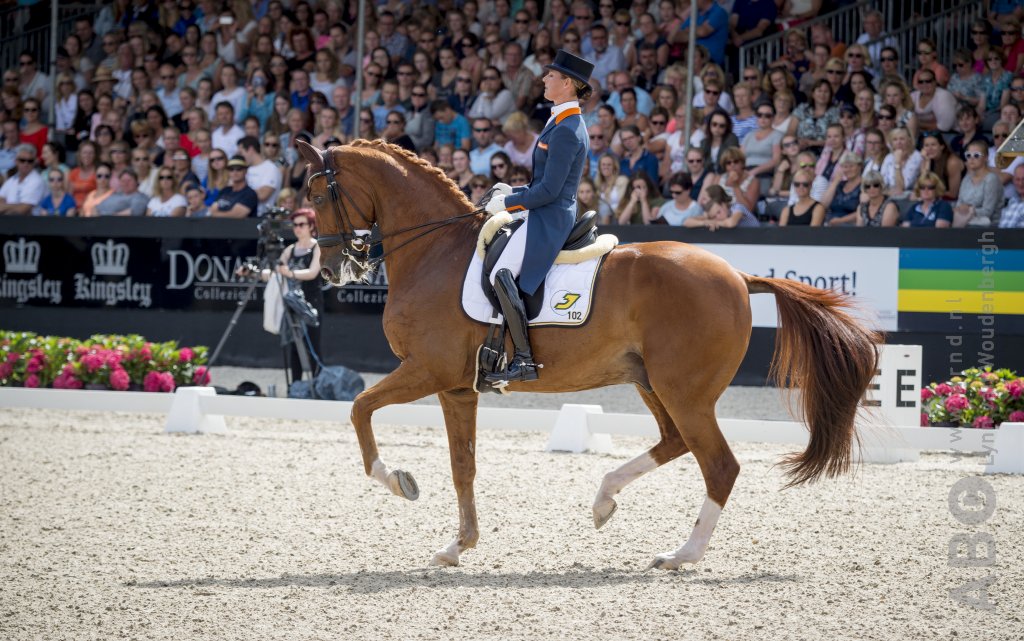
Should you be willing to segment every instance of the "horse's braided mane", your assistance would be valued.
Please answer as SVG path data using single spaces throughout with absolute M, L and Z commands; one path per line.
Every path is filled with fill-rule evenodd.
M 415 154 L 404 148 L 381 139 L 370 140 L 362 139 L 357 139 L 350 142 L 349 146 L 359 148 L 368 148 L 375 149 L 420 168 L 428 174 L 436 177 L 447 186 L 452 196 L 461 203 L 472 206 L 472 204 L 458 185 L 441 170 Z

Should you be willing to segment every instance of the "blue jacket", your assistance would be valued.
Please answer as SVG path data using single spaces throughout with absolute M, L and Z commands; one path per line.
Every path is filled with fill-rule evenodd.
M 534 294 L 543 281 L 569 234 L 576 219 L 576 194 L 581 177 L 589 167 L 589 137 L 579 109 L 570 108 L 546 126 L 538 138 L 533 153 L 533 179 L 528 187 L 517 190 L 506 198 L 505 205 L 509 211 L 530 210 L 524 262 L 519 279 L 520 289 L 528 295 Z

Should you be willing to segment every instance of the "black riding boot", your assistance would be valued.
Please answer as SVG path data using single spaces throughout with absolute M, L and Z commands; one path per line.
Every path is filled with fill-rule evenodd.
M 490 384 L 532 381 L 538 379 L 538 366 L 534 363 L 528 335 L 528 321 L 525 307 L 512 273 L 507 269 L 500 269 L 495 276 L 495 291 L 503 314 L 508 325 L 515 352 L 512 360 L 508 365 L 504 373 L 495 373 L 487 375 L 484 379 Z

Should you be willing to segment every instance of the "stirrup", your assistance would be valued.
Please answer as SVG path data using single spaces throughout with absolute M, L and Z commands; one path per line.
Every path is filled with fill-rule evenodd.
M 485 381 L 495 387 L 502 387 L 514 382 L 526 382 L 538 380 L 539 376 L 538 369 L 543 366 L 534 363 L 521 357 L 517 356 L 508 365 L 503 372 L 495 372 L 485 376 Z

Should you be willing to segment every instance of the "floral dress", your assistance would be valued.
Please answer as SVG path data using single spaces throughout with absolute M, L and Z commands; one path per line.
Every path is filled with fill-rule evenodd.
M 993 79 L 991 73 L 986 73 L 984 77 L 983 84 L 986 98 L 985 111 L 997 111 L 1000 107 L 1001 98 L 1004 91 L 1009 88 L 1014 75 L 1003 70 L 998 79 Z
M 837 107 L 831 107 L 820 117 L 814 116 L 814 107 L 808 102 L 797 107 L 793 114 L 798 120 L 797 137 L 815 140 L 825 140 L 828 126 L 839 121 L 839 111 Z

